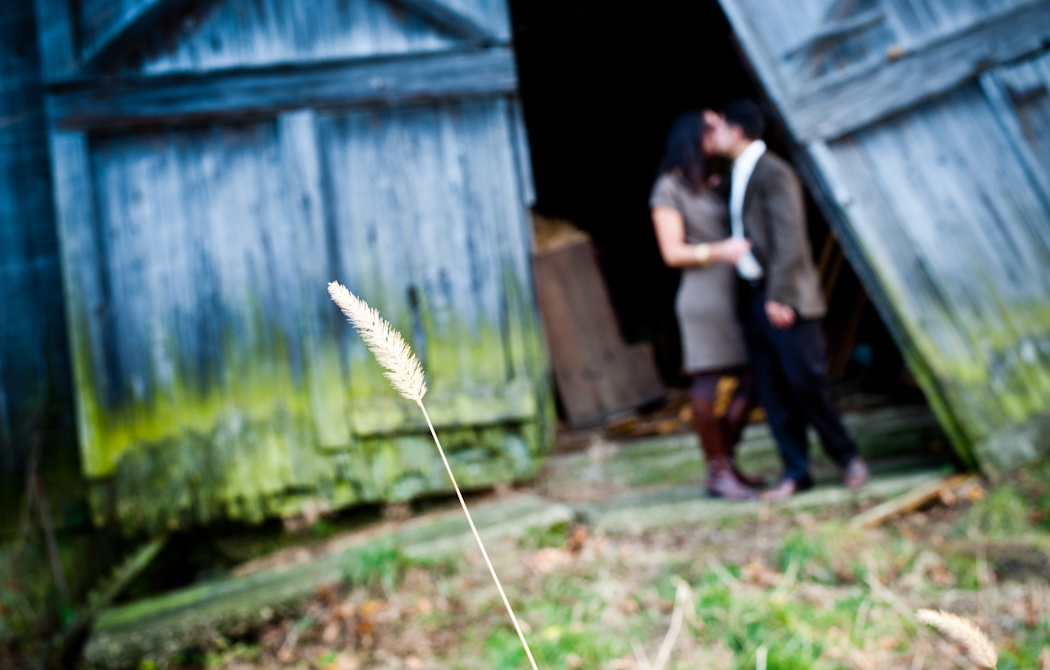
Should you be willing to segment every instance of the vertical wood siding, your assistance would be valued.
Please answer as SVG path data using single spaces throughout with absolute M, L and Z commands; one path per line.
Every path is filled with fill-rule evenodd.
M 428 400 L 438 421 L 467 412 L 476 413 L 478 422 L 505 416 L 528 416 L 534 412 L 532 383 L 527 372 L 526 334 L 535 325 L 521 321 L 531 310 L 522 194 L 518 190 L 507 102 L 499 100 L 380 112 L 361 111 L 323 116 L 319 127 L 330 215 L 338 249 L 338 274 L 363 295 L 373 296 L 377 307 L 421 345 L 419 355 L 434 379 Z M 368 407 L 354 410 L 354 424 L 360 431 L 383 432 L 411 419 L 412 408 L 396 401 L 373 365 L 372 374 L 352 376 L 350 393 Z M 372 358 L 357 338 L 350 338 L 351 368 Z M 379 411 L 376 398 L 392 399 L 388 410 Z M 399 409 L 410 414 L 394 419 L 389 413 Z M 470 407 L 455 398 L 471 398 Z
M 1050 200 L 1050 52 L 1048 54 L 989 72 L 981 78 L 982 87 L 997 112 L 998 117 L 1021 155 L 1030 174 L 1045 199 Z
M 326 298 L 324 279 L 340 278 L 380 309 L 409 338 L 425 363 L 431 391 L 427 401 L 437 425 L 453 429 L 449 438 L 473 449 L 475 484 L 529 473 L 544 442 L 544 366 L 527 267 L 527 231 L 512 139 L 513 106 L 504 99 L 382 111 L 298 112 L 268 121 L 95 137 L 89 147 L 97 213 L 98 275 L 105 315 L 89 339 L 102 349 L 85 371 L 92 383 L 80 386 L 88 429 L 82 432 L 83 468 L 91 480 L 111 476 L 113 484 L 98 485 L 94 502 L 101 519 L 111 513 L 127 525 L 156 524 L 166 519 L 206 520 L 220 514 L 236 517 L 271 513 L 290 494 L 332 488 L 331 504 L 444 489 L 436 469 L 404 478 L 418 463 L 436 465 L 431 453 L 417 463 L 404 449 L 423 428 L 415 411 L 392 391 L 373 359 Z M 484 438 L 469 438 L 482 426 L 492 426 Z

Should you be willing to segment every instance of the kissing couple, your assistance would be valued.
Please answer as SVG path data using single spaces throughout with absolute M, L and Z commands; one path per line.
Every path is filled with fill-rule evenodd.
M 781 501 L 812 486 L 806 427 L 813 426 L 827 455 L 838 465 L 845 486 L 856 489 L 867 483 L 868 470 L 831 399 L 825 382 L 826 356 L 821 323 L 826 310 L 808 236 L 802 185 L 790 164 L 768 150 L 762 138 L 766 123 L 758 104 L 750 100 L 738 100 L 719 111 L 707 110 L 682 113 L 672 126 L 649 203 L 661 255 L 666 265 L 683 271 L 675 302 L 683 349 L 684 368 L 692 376 L 691 399 L 694 424 L 708 465 L 707 490 L 716 497 Z M 783 474 L 776 485 L 760 493 L 761 484 L 738 470 L 734 452 L 756 400 L 763 406 L 783 464 Z M 708 169 L 712 157 L 731 164 L 727 181 Z

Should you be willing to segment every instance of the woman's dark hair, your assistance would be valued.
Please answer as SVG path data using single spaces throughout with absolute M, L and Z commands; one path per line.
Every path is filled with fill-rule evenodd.
M 659 166 L 659 174 L 677 172 L 695 188 L 701 188 L 706 177 L 704 156 L 702 152 L 701 143 L 705 125 L 701 111 L 688 111 L 680 114 L 675 120 L 668 135 L 663 156 Z

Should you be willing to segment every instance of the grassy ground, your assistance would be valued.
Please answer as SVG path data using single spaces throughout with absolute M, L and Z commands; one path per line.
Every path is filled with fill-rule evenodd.
M 1050 467 L 1029 472 L 985 494 L 982 488 L 869 531 L 851 531 L 843 521 L 857 509 L 829 509 L 813 515 L 765 509 L 751 518 L 638 535 L 606 536 L 579 526 L 490 547 L 496 567 L 524 624 L 540 668 L 598 668 L 647 670 L 671 625 L 677 600 L 683 623 L 674 643 L 668 668 L 761 668 L 835 668 L 935 668 L 968 667 L 957 650 L 914 621 L 913 612 L 920 607 L 942 608 L 972 618 L 999 646 L 1001 668 L 1050 668 L 1050 528 L 1044 510 L 1050 509 Z M 479 555 L 432 564 L 408 560 L 393 547 L 366 552 L 347 568 L 344 581 L 324 587 L 295 617 L 275 620 L 242 640 L 216 639 L 207 649 L 147 665 L 217 669 L 286 668 L 341 670 L 519 669 L 528 665 Z

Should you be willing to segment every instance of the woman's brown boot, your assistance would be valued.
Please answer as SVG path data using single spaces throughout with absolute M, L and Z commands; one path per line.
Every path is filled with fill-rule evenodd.
M 726 450 L 725 432 L 721 421 L 715 417 L 711 403 L 702 400 L 694 399 L 692 403 L 694 418 L 694 426 L 699 436 L 701 447 L 705 455 L 708 473 L 706 487 L 712 496 L 735 500 L 751 500 L 757 497 L 755 490 L 740 480 L 735 473 L 733 464 Z
M 732 470 L 738 479 L 748 486 L 757 489 L 764 488 L 766 483 L 762 478 L 749 476 L 739 470 L 736 460 L 736 450 L 748 421 L 753 404 L 750 392 L 750 385 L 746 380 L 738 388 L 721 421 L 726 446 L 727 456 L 731 463 Z

